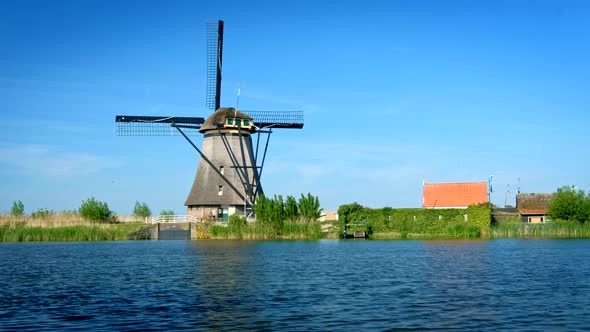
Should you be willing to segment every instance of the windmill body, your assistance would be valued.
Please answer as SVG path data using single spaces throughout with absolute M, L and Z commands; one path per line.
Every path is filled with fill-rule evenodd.
M 199 131 L 204 135 L 201 152 L 210 160 L 214 167 L 211 166 L 201 157 L 191 190 L 185 203 L 188 209 L 188 214 L 198 218 L 215 217 L 224 220 L 231 214 L 248 215 L 250 203 L 255 201 L 257 195 L 263 194 L 259 179 L 259 172 L 256 166 L 255 153 L 251 139 L 252 118 L 232 108 L 220 108 L 204 122 Z M 237 190 L 237 192 L 231 188 L 224 178 L 215 171 L 217 169 Z

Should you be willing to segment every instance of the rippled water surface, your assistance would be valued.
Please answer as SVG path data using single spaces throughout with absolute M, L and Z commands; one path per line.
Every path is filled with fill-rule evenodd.
M 590 240 L 404 241 L 325 241 L 164 241 L 0 244 L 0 330 L 30 329 L 35 330 L 114 329 L 119 330 L 205 329 L 302 330 L 472 329 L 493 329 L 568 330 L 590 328 Z

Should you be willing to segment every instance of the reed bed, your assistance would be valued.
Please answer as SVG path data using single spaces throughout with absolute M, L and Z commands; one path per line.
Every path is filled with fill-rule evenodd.
M 93 222 L 86 220 L 76 213 L 52 213 L 41 217 L 19 216 L 4 215 L 0 216 L 0 226 L 11 225 L 19 225 L 23 224 L 28 227 L 51 228 L 57 227 L 78 226 L 82 225 L 87 226 L 94 225 Z
M 309 223 L 302 223 L 286 222 L 279 226 L 273 225 L 253 223 L 243 226 L 224 226 L 214 225 L 209 228 L 209 237 L 212 239 L 237 239 L 254 240 L 277 239 L 319 239 L 323 237 L 323 233 L 319 222 Z
M 48 215 L 40 217 L 20 216 L 0 216 L 0 242 L 18 242 L 41 241 L 95 241 L 118 240 L 127 240 L 128 234 L 146 225 L 142 223 L 122 223 L 107 224 L 95 223 L 84 219 L 77 214 L 71 213 L 53 213 Z
M 127 240 L 129 233 L 140 228 L 144 224 L 113 224 L 107 225 L 81 226 L 83 225 L 58 227 L 53 228 L 31 227 L 20 225 L 13 227 L 6 225 L 0 226 L 0 242 L 27 242 L 50 241 L 100 241 Z
M 497 223 L 491 227 L 486 237 L 493 238 L 590 238 L 590 223 L 568 222 L 557 222 L 549 224 L 531 224 L 519 222 L 515 222 L 513 223 Z

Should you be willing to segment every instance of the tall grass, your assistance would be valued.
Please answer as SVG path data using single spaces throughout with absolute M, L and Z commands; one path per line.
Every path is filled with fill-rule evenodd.
M 251 240 L 274 239 L 321 239 L 323 235 L 320 222 L 307 223 L 285 222 L 279 227 L 270 224 L 254 222 L 243 226 L 236 226 L 230 225 L 226 226 L 214 225 L 209 227 L 209 236 L 213 239 L 246 239 Z
M 76 213 L 65 212 L 59 213 L 50 212 L 31 216 L 18 216 L 4 215 L 0 216 L 0 242 L 52 241 L 92 241 L 115 240 L 126 240 L 129 233 L 137 230 L 146 224 L 141 223 L 109 224 L 99 224 L 86 220 Z
M 369 237 L 372 239 L 388 240 L 389 239 L 474 239 L 482 237 L 482 228 L 474 225 L 459 225 L 452 225 L 440 232 L 424 231 L 425 232 L 408 231 L 407 229 L 387 231 L 385 232 L 375 232 Z
M 45 241 L 97 241 L 120 240 L 127 240 L 128 234 L 140 228 L 146 224 L 104 224 L 46 227 L 29 226 L 24 223 L 8 224 L 0 225 L 0 242 L 22 242 Z
M 491 238 L 590 238 L 590 223 L 568 222 L 558 222 L 550 224 L 531 224 L 519 222 L 512 223 L 497 223 L 491 227 L 487 236 Z
M 0 226 L 9 225 L 14 226 L 20 224 L 30 227 L 48 228 L 57 227 L 73 226 L 84 225 L 89 226 L 94 224 L 90 221 L 86 220 L 76 213 L 49 213 L 39 216 L 22 216 L 0 215 Z

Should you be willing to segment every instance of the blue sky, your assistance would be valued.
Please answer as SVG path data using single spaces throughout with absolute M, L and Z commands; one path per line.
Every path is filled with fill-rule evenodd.
M 305 110 L 305 129 L 276 131 L 273 135 L 262 181 L 266 194 L 297 195 L 310 192 L 318 196 L 326 211 L 354 201 L 370 207 L 420 207 L 422 182 L 485 181 L 494 174 L 492 201 L 503 206 L 509 187 L 508 204 L 513 203 L 519 177 L 521 192 L 550 192 L 563 185 L 574 185 L 585 190 L 590 189 L 589 158 L 585 148 L 589 141 L 590 69 L 590 2 L 584 1 L 346 1 L 338 3 L 313 1 L 22 1 L 0 2 L 0 211 L 8 211 L 14 200 L 23 200 L 27 214 L 40 208 L 59 210 L 74 209 L 90 196 L 106 202 L 118 214 L 131 214 L 135 200 L 146 202 L 156 213 L 165 208 L 185 213 L 183 205 L 196 172 L 198 156 L 181 137 L 115 137 L 114 116 L 119 114 L 142 115 L 205 116 L 206 22 L 222 18 L 225 23 L 222 105 L 234 106 L 241 81 L 240 108 L 251 110 Z

